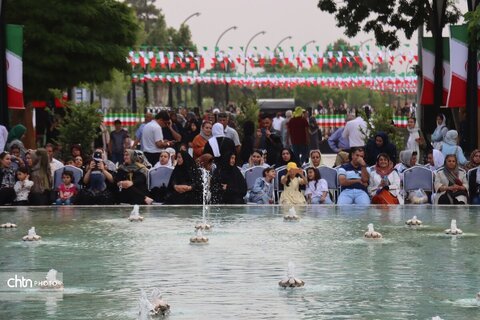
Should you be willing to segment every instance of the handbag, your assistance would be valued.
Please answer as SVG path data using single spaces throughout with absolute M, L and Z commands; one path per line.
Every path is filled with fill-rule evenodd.
M 399 204 L 399 202 L 398 198 L 392 195 L 388 190 L 384 188 L 372 198 L 372 204 Z

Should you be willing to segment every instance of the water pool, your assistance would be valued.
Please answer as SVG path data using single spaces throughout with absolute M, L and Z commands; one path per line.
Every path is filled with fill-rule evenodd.
M 194 225 L 201 220 L 202 207 L 144 207 L 140 210 L 145 222 L 133 223 L 127 220 L 131 207 L 33 207 L 1 208 L 0 223 L 10 221 L 18 224 L 18 229 L 0 230 L 0 272 L 25 271 L 46 272 L 53 267 L 63 274 L 65 289 L 62 297 L 39 294 L 34 297 L 0 295 L 0 319 L 133 319 L 137 317 L 140 289 L 160 288 L 164 297 L 172 307 L 169 319 L 430 319 L 437 314 L 444 319 L 480 319 L 480 308 L 473 298 L 480 289 L 480 248 L 479 243 L 480 207 L 452 207 L 400 206 L 387 208 L 347 206 L 343 207 L 309 206 L 295 208 L 301 220 L 297 222 L 284 222 L 282 216 L 287 209 L 277 206 L 210 207 L 209 220 L 215 227 L 207 233 L 209 245 L 190 245 L 189 240 L 194 234 Z M 296 264 L 295 276 L 305 281 L 304 288 L 282 289 L 277 284 L 285 275 L 289 260 Z M 363 233 L 370 222 L 384 235 L 382 240 L 363 240 Z M 20 240 L 32 225 L 43 238 L 39 243 L 28 243 Z M 443 234 L 453 217 L 464 232 L 463 236 L 453 237 Z M 423 220 L 424 226 L 415 230 L 405 227 L 405 221 L 414 215 Z

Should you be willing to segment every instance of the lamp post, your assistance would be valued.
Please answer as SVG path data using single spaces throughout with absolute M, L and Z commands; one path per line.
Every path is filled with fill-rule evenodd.
M 292 38 L 292 36 L 287 36 L 283 38 L 276 44 L 276 45 L 273 50 L 274 57 L 275 55 L 276 57 L 276 51 L 280 44 L 287 40 L 293 39 Z M 276 87 L 272 86 L 272 98 L 275 98 L 275 88 Z M 275 72 L 275 66 L 272 66 L 272 72 Z
M 248 48 L 250 44 L 253 40 L 255 38 L 260 35 L 263 35 L 267 32 L 265 31 L 261 31 L 257 33 L 250 38 L 245 48 L 244 55 L 244 74 L 246 74 L 247 65 L 246 61 L 246 57 L 248 49 Z
M 201 13 L 200 12 L 196 12 L 190 15 L 185 19 L 184 20 L 180 25 L 181 28 L 189 19 L 190 19 L 194 17 L 197 17 L 201 15 Z
M 232 26 L 223 31 L 218 38 L 215 44 L 214 51 L 215 58 L 216 58 L 218 49 L 218 45 L 221 39 L 225 34 L 231 30 L 235 30 L 239 27 L 235 26 Z M 227 82 L 225 85 L 225 91 L 226 105 L 228 104 L 229 100 L 229 85 Z M 214 90 L 214 102 L 215 104 L 216 96 L 216 90 Z M 228 71 L 228 65 L 227 67 L 227 73 Z
M 214 51 L 215 51 L 215 55 L 216 57 L 216 53 L 217 51 L 218 45 L 221 39 L 228 31 L 233 30 L 235 30 L 239 27 L 235 26 L 231 26 L 233 27 L 230 27 L 223 31 L 218 38 L 215 44 Z
M 275 46 L 273 51 L 275 55 L 276 52 L 276 50 L 280 45 L 280 44 L 287 40 L 292 39 L 292 36 L 287 36 L 285 37 L 278 42 L 276 46 Z
M 300 47 L 300 49 L 297 54 L 297 58 L 299 56 L 301 51 L 303 50 L 307 50 L 306 49 L 309 44 L 316 43 L 316 41 L 314 40 L 312 40 L 305 43 L 305 44 Z M 297 63 L 297 71 L 299 70 L 299 66 Z
M 362 52 L 363 50 L 363 46 L 364 44 L 374 40 L 373 38 L 370 38 L 364 41 L 361 41 L 359 47 Z

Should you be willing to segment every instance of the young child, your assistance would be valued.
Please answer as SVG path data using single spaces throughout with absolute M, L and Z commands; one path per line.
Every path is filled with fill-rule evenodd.
M 274 190 L 273 181 L 276 175 L 275 169 L 273 167 L 269 167 L 264 169 L 262 173 L 263 177 L 257 178 L 253 187 L 248 196 L 248 201 L 253 202 L 259 204 L 274 204 Z
M 15 183 L 14 188 L 16 194 L 16 198 L 14 201 L 14 205 L 20 206 L 21 205 L 28 205 L 28 199 L 31 187 L 33 186 L 33 181 L 30 182 L 28 172 L 26 167 L 19 167 L 16 174 L 17 178 L 17 182 Z
M 313 204 L 332 204 L 328 190 L 328 184 L 326 180 L 321 178 L 320 171 L 316 168 L 311 167 L 307 169 L 307 176 L 308 184 L 306 188 L 305 195 L 307 198 L 307 202 Z
M 289 162 L 287 165 L 287 173 L 281 178 L 281 182 L 284 186 L 284 190 L 281 194 L 280 199 L 280 204 L 296 205 L 297 204 L 305 204 L 306 202 L 305 198 L 300 189 L 300 185 L 307 185 L 307 180 L 302 169 L 298 168 L 295 162 Z
M 63 183 L 59 185 L 58 191 L 59 189 L 59 197 L 56 201 L 57 206 L 58 205 L 68 205 L 72 204 L 73 196 L 75 196 L 77 192 L 77 189 L 74 183 L 74 179 L 72 171 L 65 170 L 62 174 L 62 179 Z

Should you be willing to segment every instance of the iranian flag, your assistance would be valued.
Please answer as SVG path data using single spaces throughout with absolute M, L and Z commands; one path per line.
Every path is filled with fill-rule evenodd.
M 24 109 L 23 92 L 23 66 L 22 62 L 23 46 L 23 27 L 19 25 L 6 25 L 6 57 L 7 79 L 7 96 L 8 108 L 13 109 Z
M 451 85 L 447 101 L 447 107 L 466 107 L 467 79 L 468 49 L 468 31 L 466 25 L 459 25 L 457 26 L 450 26 L 451 39 L 450 42 L 450 52 L 452 72 L 451 75 Z M 480 91 L 477 87 L 479 101 L 480 103 Z M 478 76 L 480 82 L 480 72 Z
M 425 105 L 433 105 L 434 101 L 434 76 L 435 58 L 434 51 L 435 43 L 433 38 L 429 37 L 424 37 L 422 40 L 422 59 L 423 83 L 421 95 L 420 104 Z M 450 86 L 450 69 L 449 40 L 448 38 L 442 38 L 443 52 L 443 93 L 442 104 L 446 105 L 448 93 Z

